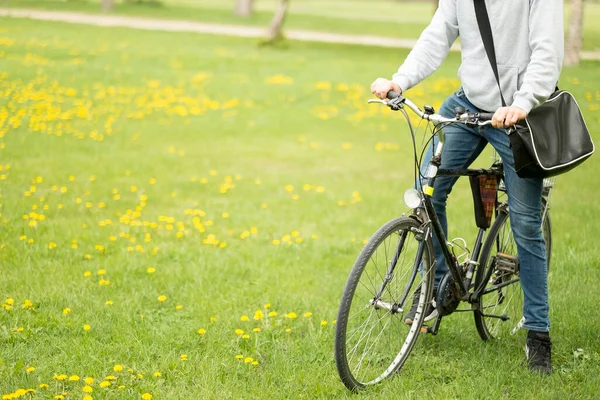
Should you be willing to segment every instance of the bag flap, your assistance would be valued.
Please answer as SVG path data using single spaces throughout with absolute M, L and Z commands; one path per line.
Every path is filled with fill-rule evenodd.
M 520 122 L 517 127 L 517 132 L 521 137 L 542 168 L 549 169 L 574 162 L 593 153 L 595 148 L 582 114 L 574 97 L 568 92 L 560 90 L 553 93 L 545 103 L 533 109 L 529 114 L 525 121 Z

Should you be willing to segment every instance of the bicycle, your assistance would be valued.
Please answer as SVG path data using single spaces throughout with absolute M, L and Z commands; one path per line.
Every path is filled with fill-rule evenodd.
M 390 101 L 374 100 L 368 101 L 383 103 L 393 110 L 402 111 L 408 123 L 414 144 L 415 134 L 407 112 L 407 107 L 433 126 L 431 138 L 435 150 L 423 177 L 423 183 L 407 190 L 404 195 L 404 202 L 413 212 L 390 221 L 377 230 L 361 251 L 346 282 L 338 313 L 335 336 L 335 355 L 337 370 L 342 381 L 349 390 L 356 391 L 377 383 L 399 371 L 405 363 L 421 333 L 437 334 L 442 319 L 456 311 L 472 311 L 478 333 L 483 341 L 515 334 L 522 324 L 523 297 L 519 277 L 519 262 L 510 225 L 506 189 L 503 183 L 503 164 L 497 160 L 488 169 L 440 169 L 444 138 L 442 128 L 449 124 L 468 124 L 478 126 L 491 124 L 492 113 L 470 113 L 457 109 L 455 118 L 447 118 L 435 113 L 433 107 L 425 106 L 423 111 L 404 96 L 391 92 L 387 95 Z M 476 223 L 479 228 L 471 254 L 463 239 L 447 241 L 430 199 L 436 176 L 469 176 L 475 204 Z M 542 228 L 549 266 L 551 255 L 551 226 L 549 214 L 549 200 L 554 182 L 544 180 Z M 440 282 L 435 299 L 433 299 L 435 260 L 432 240 L 434 235 L 447 246 L 441 246 L 449 270 Z M 401 319 L 413 303 L 413 296 L 419 296 L 417 313 L 409 326 Z M 425 309 L 434 301 L 438 314 L 432 325 L 424 325 Z M 467 310 L 457 310 L 461 301 L 470 304 Z M 415 146 L 415 165 L 420 169 Z M 394 345 L 400 347 L 397 353 L 391 349 Z M 438 137 L 437 146 L 433 142 L 434 137 Z M 463 253 L 456 255 L 456 248 Z

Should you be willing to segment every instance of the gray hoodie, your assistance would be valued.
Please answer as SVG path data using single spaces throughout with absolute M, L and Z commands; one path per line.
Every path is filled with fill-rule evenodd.
M 563 0 L 485 0 L 493 36 L 502 92 L 507 104 L 519 107 L 527 112 L 546 100 L 555 89 L 562 66 L 564 49 Z M 440 0 L 438 8 L 430 24 L 423 32 L 411 52 L 392 79 L 404 91 L 416 85 L 436 70 L 446 57 L 451 46 L 460 35 L 461 43 L 461 64 L 457 73 L 467 97 L 478 108 L 488 111 L 494 111 L 502 105 L 497 84 L 483 45 L 475 14 L 473 2 L 482 0 Z

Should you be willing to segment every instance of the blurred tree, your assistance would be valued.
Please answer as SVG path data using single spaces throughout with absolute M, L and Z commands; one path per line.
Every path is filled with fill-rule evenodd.
M 253 4 L 254 0 L 236 0 L 235 2 L 234 15 L 238 16 L 239 17 L 248 17 L 252 14 L 253 10 Z
M 102 5 L 102 11 L 108 12 L 114 9 L 114 0 L 102 0 L 101 7 Z
M 583 40 L 583 27 L 584 5 L 584 0 L 571 0 L 571 13 L 565 46 L 565 53 L 564 64 L 567 66 L 571 66 L 578 65 L 580 61 L 581 51 Z
M 280 0 L 278 8 L 275 13 L 272 19 L 269 27 L 267 32 L 267 36 L 265 42 L 267 43 L 280 41 L 280 40 L 284 39 L 283 31 L 283 27 L 287 13 L 289 4 L 289 0 Z

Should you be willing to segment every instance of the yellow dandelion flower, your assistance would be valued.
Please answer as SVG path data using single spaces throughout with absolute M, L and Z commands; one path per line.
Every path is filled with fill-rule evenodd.
M 91 386 L 87 385 L 82 388 L 82 389 L 83 392 L 87 393 L 91 393 L 93 392 L 93 388 Z
M 83 396 L 82 400 L 93 400 L 93 397 L 90 395 L 87 395 Z
M 271 306 L 271 304 L 269 303 L 267 303 L 262 306 L 266 309 L 269 309 Z
M 250 335 L 249 337 L 249 334 L 244 334 L 240 337 L 242 337 L 242 339 L 249 339 Z
M 114 371 L 117 372 L 121 372 L 123 370 L 123 366 L 121 365 L 115 365 L 113 368 Z
M 240 317 L 240 320 L 243 321 L 249 321 L 249 317 L 245 315 L 244 315 Z
M 206 334 L 206 330 L 203 328 L 201 328 L 196 332 L 201 335 L 205 335 Z
M 26 299 L 23 304 L 22 307 L 24 309 L 29 309 L 33 308 L 33 304 L 30 300 Z
M 176 310 L 181 310 L 183 307 L 183 305 L 178 305 L 174 308 L 176 308 Z
M 147 270 L 148 275 L 149 274 L 153 274 L 155 272 L 155 268 L 151 267 L 150 266 Z
M 247 357 L 245 358 L 244 359 L 244 363 L 250 363 L 255 360 L 251 357 Z
M 277 312 L 273 311 L 271 311 L 267 314 L 271 317 L 273 317 L 277 316 Z
M 43 383 L 39 385 L 39 388 L 42 389 L 46 389 L 50 386 L 47 384 Z
M 105 302 L 105 305 L 113 305 L 113 301 L 109 300 Z
M 239 354 L 234 357 L 239 360 L 240 360 L 244 358 L 243 355 Z
M 322 320 L 321 322 L 321 326 L 324 326 L 328 324 L 329 323 L 325 320 Z
M 308 317 L 307 318 L 312 316 L 312 313 L 310 312 L 305 312 L 304 315 L 304 317 Z
M 35 367 L 28 367 L 26 370 L 26 372 L 31 373 L 35 371 Z
M 270 77 L 265 80 L 266 83 L 271 84 L 292 84 L 294 80 L 290 77 L 279 74 Z
M 288 192 L 292 192 L 294 189 L 295 188 L 291 185 L 289 184 L 285 186 L 285 190 Z
M 103 269 L 99 269 L 101 270 L 98 270 L 97 274 L 100 275 L 105 275 L 106 273 L 107 272 Z
M 293 319 L 297 318 L 297 316 L 295 312 L 292 312 L 285 314 L 285 317 L 289 319 Z
M 160 296 L 156 299 L 161 302 L 163 302 L 167 300 L 167 296 L 163 295 Z
M 160 377 L 162 376 L 161 372 L 157 371 L 153 373 L 153 376 L 156 377 Z
M 254 367 L 255 366 L 259 365 L 259 362 L 258 361 L 254 361 L 251 363 Z
M 210 317 L 210 322 L 216 322 L 217 320 L 217 318 L 215 317 Z
M 67 307 L 68 308 L 64 308 L 63 313 L 64 315 L 68 315 L 71 311 L 71 309 Z
M 286 328 L 285 331 L 286 333 L 290 333 L 291 332 L 291 328 Z
M 189 357 L 185 354 L 183 354 L 180 356 L 181 360 L 186 361 L 188 358 Z
M 253 329 L 253 332 L 257 333 L 261 332 L 261 328 L 257 327 Z
M 111 382 L 107 381 L 102 381 L 99 385 L 100 388 L 107 388 L 107 387 L 111 386 Z
M 91 385 L 94 384 L 94 378 L 90 377 L 86 377 L 84 380 L 84 381 L 87 385 Z
M 80 377 L 76 375 L 73 375 L 68 378 L 69 381 L 76 382 L 80 380 Z
M 145 393 L 141 395 L 141 399 L 144 400 L 151 400 L 153 398 L 152 394 L 148 393 Z
M 93 274 L 92 273 L 91 271 L 87 271 L 84 273 L 84 277 L 89 277 Z
M 244 333 L 245 332 L 241 329 L 236 329 L 235 332 L 236 335 L 243 335 Z
M 256 310 L 254 315 L 254 319 L 256 320 L 260 320 L 264 318 L 265 315 L 264 314 L 262 311 L 263 310 Z
M 276 239 L 272 241 L 273 245 L 279 245 L 281 243 L 280 240 Z

